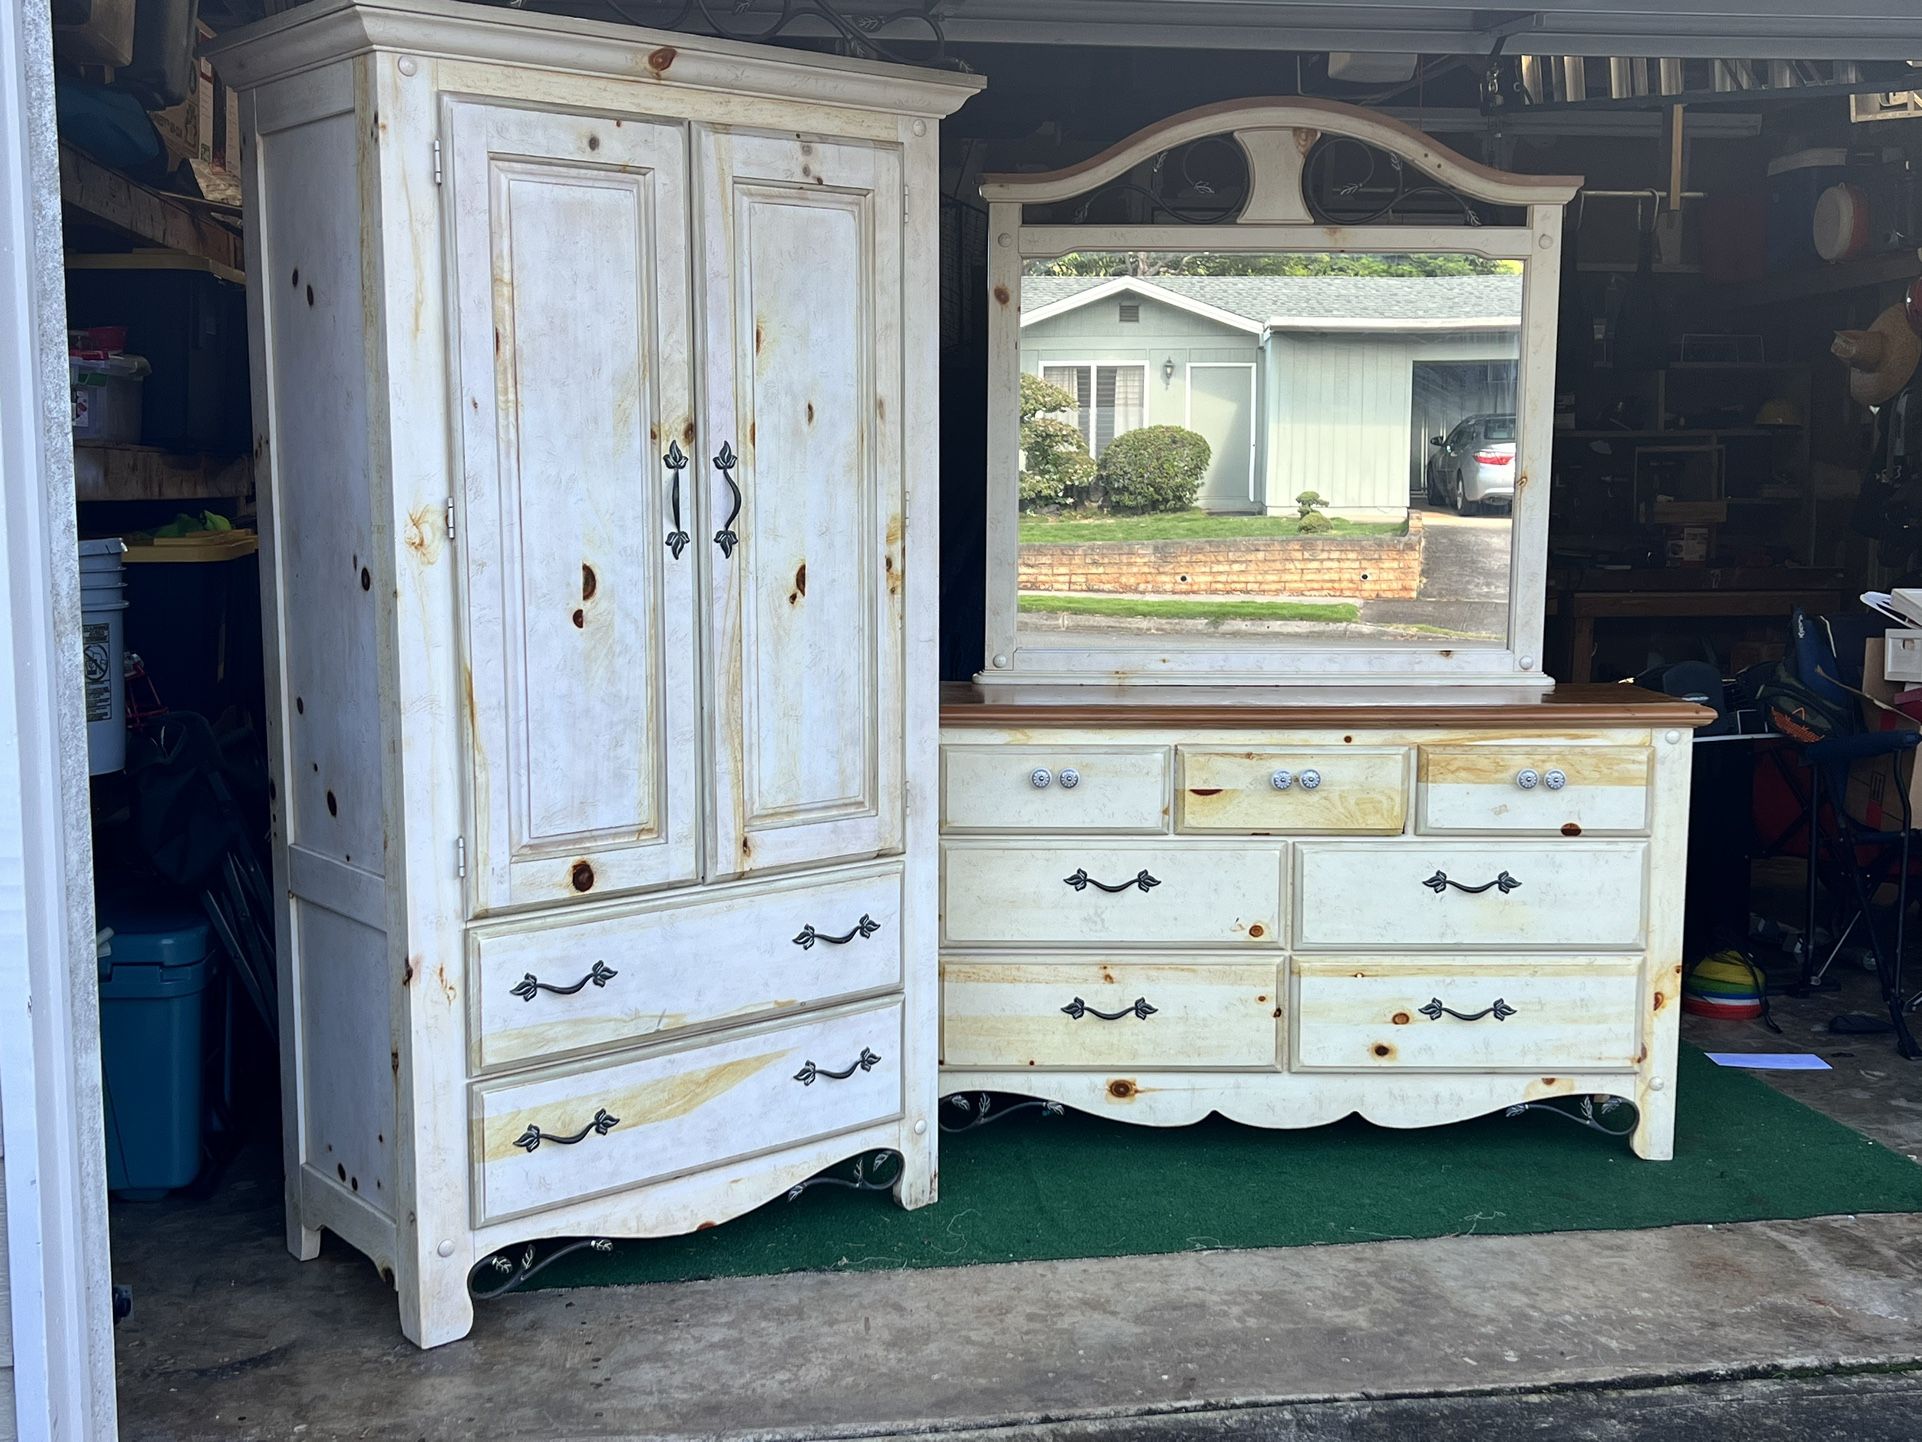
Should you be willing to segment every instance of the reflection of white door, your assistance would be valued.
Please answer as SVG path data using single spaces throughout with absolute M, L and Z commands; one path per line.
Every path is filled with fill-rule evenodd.
M 1244 511 L 1254 508 L 1255 365 L 1251 362 L 1190 363 L 1187 369 L 1187 427 L 1205 437 L 1211 448 L 1211 461 L 1200 492 L 1199 505 L 1209 511 Z

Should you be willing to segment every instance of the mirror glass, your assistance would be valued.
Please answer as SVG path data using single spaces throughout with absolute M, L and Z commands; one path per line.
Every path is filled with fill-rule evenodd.
M 1030 643 L 1115 645 L 1140 636 L 1304 645 L 1499 645 L 1506 642 L 1523 264 L 1464 255 L 1157 252 L 1082 253 L 1026 263 L 1021 289 L 1019 630 Z

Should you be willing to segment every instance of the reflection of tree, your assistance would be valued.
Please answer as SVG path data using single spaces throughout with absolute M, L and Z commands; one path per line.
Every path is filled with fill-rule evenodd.
M 1020 437 L 1024 463 L 1020 483 L 1022 509 L 1063 503 L 1072 499 L 1092 481 L 1096 466 L 1078 426 L 1063 417 L 1075 415 L 1078 401 L 1066 390 L 1025 372 L 1020 377 Z
M 1520 273 L 1520 263 L 1462 254 L 1330 254 L 1310 253 L 1242 254 L 1206 252 L 1075 252 L 1040 264 L 1037 274 L 1068 276 L 1335 276 L 1392 277 L 1457 276 Z

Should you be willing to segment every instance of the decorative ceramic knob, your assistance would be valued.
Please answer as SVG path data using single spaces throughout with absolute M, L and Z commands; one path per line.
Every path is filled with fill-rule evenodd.
M 1299 780 L 1304 789 L 1311 790 L 1318 788 L 1321 782 L 1321 778 L 1317 770 L 1308 769 L 1300 773 Z
M 1287 770 L 1283 769 L 1274 772 L 1271 776 L 1271 786 L 1277 790 L 1288 790 L 1293 784 L 1295 779 L 1293 773 Z
M 1030 773 L 1030 782 L 1035 789 L 1044 789 L 1048 787 L 1053 779 L 1051 772 L 1046 767 L 1037 767 Z
M 1550 791 L 1558 791 L 1564 788 L 1567 782 L 1566 774 L 1560 769 L 1551 769 L 1544 777 L 1545 784 Z
M 1516 775 L 1516 783 L 1520 789 L 1526 790 L 1535 789 L 1540 779 L 1538 774 L 1533 768 L 1525 768 Z
M 1064 789 L 1072 789 L 1078 785 L 1080 779 L 1078 770 L 1071 768 L 1064 768 L 1059 774 L 1059 782 Z

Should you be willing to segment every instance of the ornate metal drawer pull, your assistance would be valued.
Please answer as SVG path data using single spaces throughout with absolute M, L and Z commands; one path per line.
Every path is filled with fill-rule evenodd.
M 868 1072 L 883 1059 L 864 1046 L 858 1059 L 843 1070 L 837 1071 L 819 1067 L 810 1059 L 792 1078 L 806 1086 L 811 1086 L 818 1077 L 840 1080 L 851 1078 L 856 1071 Z
M 1468 894 L 1480 894 L 1496 887 L 1505 895 L 1523 884 L 1503 869 L 1494 880 L 1478 885 L 1469 885 L 1453 880 L 1439 869 L 1422 883 L 1440 896 L 1449 887 Z
M 1156 1013 L 1158 1009 L 1146 1002 L 1145 997 L 1137 999 L 1129 1006 L 1115 1012 L 1105 1012 L 1087 1005 L 1080 996 L 1075 996 L 1070 1003 L 1060 1008 L 1063 1013 L 1077 1020 L 1088 1014 L 1104 1021 L 1117 1021 L 1131 1015 L 1143 1020 Z
M 600 989 L 618 975 L 617 971 L 606 966 L 604 962 L 597 960 L 588 974 L 571 985 L 563 986 L 540 982 L 532 973 L 525 974 L 522 980 L 512 988 L 510 994 L 530 1003 L 541 990 L 555 995 L 570 996 L 580 992 L 590 983 Z
M 682 528 L 680 510 L 680 491 L 681 473 L 688 464 L 688 459 L 676 441 L 671 440 L 669 450 L 662 462 L 672 471 L 670 498 L 673 528 L 665 542 L 674 559 L 679 560 L 690 539 L 686 531 Z
M 817 932 L 811 924 L 805 925 L 793 939 L 793 943 L 809 950 L 818 941 L 834 945 L 844 945 L 854 940 L 857 936 L 864 939 L 871 937 L 880 929 L 880 925 L 865 912 L 853 929 L 843 935 L 835 936 Z
M 1499 998 L 1489 1007 L 1474 1013 L 1464 1013 L 1445 1006 L 1438 997 L 1417 1010 L 1432 1020 L 1440 1020 L 1444 1014 L 1459 1020 L 1471 1022 L 1491 1016 L 1499 1022 L 1517 1014 L 1517 1009 L 1506 1003 L 1504 999 Z
M 531 1154 L 538 1149 L 543 1142 L 572 1146 L 581 1142 L 591 1134 L 604 1136 L 619 1123 L 619 1119 L 608 1112 L 604 1107 L 596 1111 L 592 1121 L 575 1134 L 568 1136 L 544 1133 L 538 1126 L 530 1124 L 512 1144 Z
M 731 472 L 739 461 L 725 440 L 720 451 L 713 459 L 713 463 L 729 486 L 732 496 L 732 507 L 721 529 L 716 532 L 714 540 L 724 556 L 730 558 L 739 538 L 732 528 L 742 509 L 742 493 Z
M 1091 886 L 1110 894 L 1119 893 L 1135 887 L 1145 892 L 1162 883 L 1144 868 L 1135 877 L 1118 884 L 1107 884 L 1091 878 L 1084 869 L 1077 868 L 1076 872 L 1064 879 L 1064 883 L 1079 892 Z

